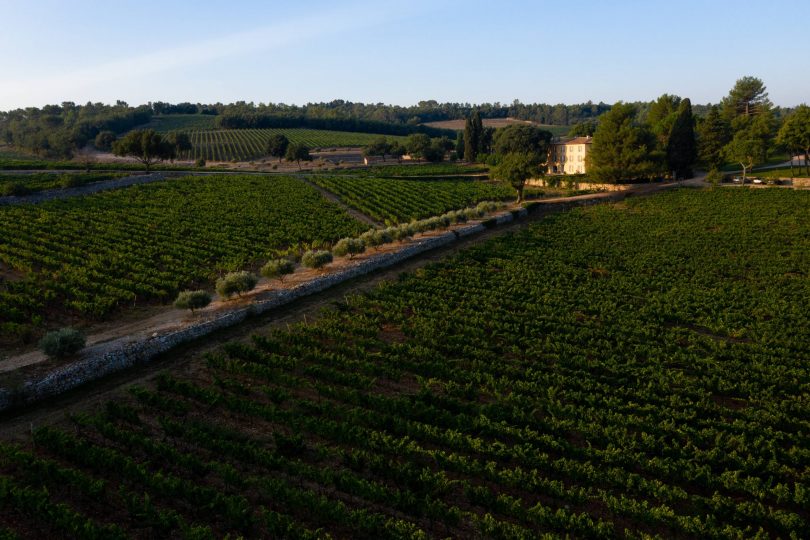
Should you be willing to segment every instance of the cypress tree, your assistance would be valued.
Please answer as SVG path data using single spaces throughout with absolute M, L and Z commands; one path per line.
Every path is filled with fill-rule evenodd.
M 678 178 L 690 178 L 692 174 L 692 167 L 697 157 L 697 149 L 694 126 L 694 119 L 690 100 L 686 98 L 680 102 L 677 114 L 669 134 L 666 150 L 668 166 L 670 170 L 675 172 Z

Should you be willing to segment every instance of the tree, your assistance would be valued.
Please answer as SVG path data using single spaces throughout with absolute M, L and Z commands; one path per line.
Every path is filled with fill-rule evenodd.
M 539 162 L 537 154 L 530 152 L 512 152 L 503 156 L 500 163 L 494 168 L 494 176 L 499 179 L 509 182 L 517 192 L 517 204 L 521 203 L 523 199 L 523 194 L 525 186 L 527 180 L 534 177 L 542 176 L 544 169 Z
M 463 160 L 465 155 L 464 153 L 465 151 L 464 132 L 460 130 L 457 134 L 455 149 L 458 159 Z
M 145 165 L 147 172 L 151 165 L 169 158 L 173 155 L 173 148 L 162 136 L 153 130 L 133 130 L 114 143 L 112 148 L 115 155 L 122 156 L 132 156 Z
M 463 135 L 464 141 L 464 159 L 469 162 L 475 161 L 480 149 L 482 134 L 483 136 L 483 126 L 479 111 L 475 110 L 465 121 L 465 127 Z
M 416 159 L 421 159 L 424 155 L 425 151 L 430 147 L 431 141 L 429 136 L 423 133 L 418 133 L 408 136 L 405 145 L 409 154 Z
M 686 98 L 680 102 L 673 124 L 669 132 L 666 153 L 669 170 L 673 170 L 678 178 L 692 178 L 692 167 L 697 157 L 697 148 L 694 127 L 694 119 L 690 100 Z
M 588 136 L 592 136 L 596 129 L 598 123 L 594 120 L 589 120 L 587 121 L 578 123 L 571 127 L 568 133 L 568 136 L 573 137 Z
M 422 152 L 422 157 L 427 161 L 433 163 L 437 163 L 443 161 L 445 154 L 445 149 L 439 140 L 435 140 L 426 148 Z
M 726 98 L 722 102 L 724 116 L 727 120 L 731 121 L 740 116 L 747 117 L 758 114 L 771 107 L 771 103 L 768 98 L 767 90 L 762 80 L 751 76 L 747 76 L 738 79 Z
M 365 251 L 365 245 L 363 241 L 357 238 L 343 238 L 336 243 L 332 251 L 334 255 L 340 257 L 348 255 L 351 260 L 355 255 Z
M 392 157 L 396 158 L 398 162 L 401 162 L 402 156 L 406 154 L 407 150 L 402 144 L 398 143 L 393 143 L 389 153 L 393 156 Z
M 763 138 L 759 136 L 753 126 L 749 126 L 748 128 L 739 130 L 724 149 L 724 156 L 727 160 L 741 164 L 743 175 L 742 182 L 744 185 L 747 177 L 747 172 L 756 165 L 762 162 L 767 152 L 767 144 Z
M 288 161 L 296 161 L 300 170 L 301 168 L 300 161 L 310 161 L 312 158 L 309 152 L 309 148 L 303 143 L 293 143 L 288 146 L 285 157 Z
M 190 151 L 193 147 L 189 135 L 184 132 L 171 131 L 166 137 L 167 144 L 171 147 L 171 151 L 170 160 L 172 161 L 184 152 Z
M 74 328 L 67 327 L 48 333 L 39 341 L 39 348 L 49 357 L 56 358 L 60 358 L 72 355 L 84 348 L 86 341 L 84 335 Z
M 193 313 L 197 309 L 201 309 L 209 305 L 212 299 L 211 294 L 203 290 L 187 290 L 179 293 L 174 303 L 174 306 L 179 309 L 189 309 Z
M 268 141 L 267 148 L 267 152 L 270 156 L 278 157 L 280 163 L 286 153 L 290 142 L 284 134 L 278 133 L 271 136 Z
M 227 274 L 216 282 L 216 290 L 219 295 L 224 298 L 230 298 L 234 293 L 241 297 L 242 293 L 252 290 L 258 282 L 258 278 L 252 273 L 245 271 L 241 271 Z
M 293 262 L 287 259 L 282 258 L 280 259 L 270 260 L 260 270 L 261 275 L 268 279 L 279 279 L 283 284 L 284 277 L 289 274 L 292 274 L 295 270 L 295 266 Z
M 363 151 L 364 156 L 381 156 L 385 162 L 386 155 L 391 153 L 392 145 L 385 136 L 374 139 L 372 143 L 365 147 Z
M 545 162 L 549 145 L 553 137 L 551 132 L 526 124 L 512 124 L 497 131 L 494 137 L 492 148 L 496 154 L 503 155 L 510 153 L 532 153 L 537 154 L 540 162 Z
M 309 250 L 302 257 L 302 264 L 306 267 L 314 269 L 321 269 L 333 261 L 333 256 L 330 251 L 322 250 Z
M 791 160 L 791 175 L 793 170 L 793 155 L 803 153 L 804 157 L 804 164 L 807 174 L 810 175 L 810 162 L 808 161 L 810 153 L 810 108 L 805 103 L 797 107 L 785 120 L 778 133 L 777 142 L 789 151 Z
M 668 146 L 669 137 L 676 119 L 678 115 L 681 98 L 674 95 L 664 94 L 651 104 L 647 114 L 647 121 L 658 142 L 659 148 L 665 152 Z
M 655 145 L 654 137 L 649 131 L 635 123 L 636 110 L 633 105 L 617 102 L 610 111 L 601 117 L 599 125 L 593 137 L 592 147 L 587 157 L 589 176 L 601 182 L 615 183 L 624 180 L 649 178 L 658 171 L 652 155 Z
M 698 125 L 697 131 L 698 141 L 698 153 L 700 160 L 710 167 L 710 169 L 717 170 L 723 165 L 724 160 L 723 149 L 729 142 L 731 138 L 731 128 L 728 122 L 721 114 L 718 106 L 712 106 L 706 116 Z
M 112 149 L 112 144 L 116 141 L 117 137 L 115 133 L 111 131 L 100 131 L 96 136 L 94 140 L 94 145 L 98 150 L 109 151 Z

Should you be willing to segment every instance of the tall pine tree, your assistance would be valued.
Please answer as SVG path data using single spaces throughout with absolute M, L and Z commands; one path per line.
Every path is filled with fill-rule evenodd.
M 692 167 L 697 157 L 697 149 L 694 126 L 694 119 L 690 100 L 686 98 L 680 102 L 675 119 L 668 136 L 666 151 L 667 161 L 669 169 L 675 173 L 678 178 L 692 178 Z

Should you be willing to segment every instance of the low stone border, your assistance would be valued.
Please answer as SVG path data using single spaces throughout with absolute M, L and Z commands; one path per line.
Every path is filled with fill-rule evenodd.
M 260 314 L 290 303 L 302 297 L 320 292 L 343 282 L 396 264 L 430 250 L 451 244 L 462 238 L 482 232 L 487 229 L 483 222 L 476 222 L 433 236 L 417 239 L 397 251 L 380 253 L 350 263 L 344 267 L 291 288 L 264 293 L 266 297 L 245 306 L 192 323 L 180 329 L 156 333 L 141 339 L 130 336 L 91 346 L 84 350 L 79 359 L 49 372 L 16 388 L 0 388 L 0 412 L 42 400 L 75 388 L 86 383 L 139 364 L 145 363 L 175 347 L 244 321 L 249 316 Z M 490 224 L 506 224 L 536 211 L 550 210 L 561 211 L 576 207 L 619 200 L 627 196 L 629 192 L 615 192 L 597 197 L 532 203 L 526 208 L 501 213 L 485 221 Z
M 64 199 L 92 194 L 103 191 L 117 189 L 134 185 L 151 183 L 164 180 L 167 176 L 163 173 L 155 173 L 146 175 L 135 175 L 92 183 L 72 188 L 47 190 L 26 195 L 0 197 L 0 206 L 9 205 L 35 204 L 52 200 Z

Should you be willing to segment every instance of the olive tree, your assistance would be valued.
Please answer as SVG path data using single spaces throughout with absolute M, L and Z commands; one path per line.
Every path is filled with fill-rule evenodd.
M 84 335 L 74 328 L 67 327 L 47 333 L 39 342 L 39 348 L 49 357 L 56 358 L 60 358 L 72 355 L 84 348 L 86 341 Z
M 216 290 L 219 295 L 224 298 L 228 298 L 235 294 L 241 296 L 243 292 L 251 291 L 256 285 L 259 279 L 253 274 L 247 271 L 231 272 L 219 279 L 216 284 Z
M 333 261 L 333 256 L 330 251 L 322 250 L 309 250 L 302 257 L 302 264 L 306 267 L 314 269 L 321 269 Z
M 295 264 L 287 259 L 281 258 L 268 261 L 260 270 L 261 275 L 268 279 L 279 279 L 282 283 L 285 276 L 294 272 L 295 270 Z
M 203 290 L 187 290 L 179 293 L 174 303 L 174 306 L 179 309 L 189 309 L 192 313 L 197 309 L 201 309 L 209 305 L 212 300 L 211 294 Z
M 357 238 L 343 238 L 336 243 L 332 251 L 334 255 L 340 257 L 348 255 L 351 260 L 356 254 L 364 252 L 366 247 L 363 241 Z

